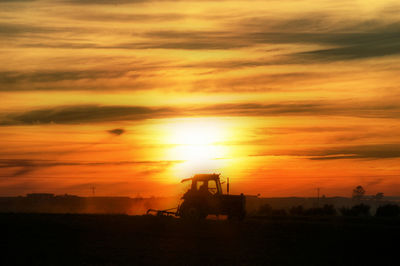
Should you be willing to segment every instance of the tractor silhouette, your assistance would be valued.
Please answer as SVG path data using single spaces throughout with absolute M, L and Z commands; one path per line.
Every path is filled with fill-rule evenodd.
M 240 220 L 244 219 L 246 214 L 245 209 L 245 197 L 243 194 L 239 195 L 229 195 L 229 181 L 227 184 L 227 194 L 223 194 L 220 179 L 220 174 L 197 174 L 192 177 L 182 180 L 181 183 L 191 181 L 191 185 L 188 191 L 183 195 L 181 204 L 176 208 L 177 212 L 171 212 L 172 209 L 166 210 L 159 210 L 149 209 L 147 213 L 156 212 L 158 216 L 172 215 L 187 219 L 196 220 L 205 219 L 209 215 L 227 215 L 229 219 L 235 219 Z

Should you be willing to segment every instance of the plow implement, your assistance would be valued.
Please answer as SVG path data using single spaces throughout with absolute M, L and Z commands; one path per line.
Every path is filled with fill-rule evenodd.
M 146 213 L 148 215 L 165 216 L 177 216 L 177 212 L 177 208 L 170 208 L 172 209 L 160 210 L 152 209 L 148 209 Z M 172 210 L 176 210 L 176 211 L 172 211 Z

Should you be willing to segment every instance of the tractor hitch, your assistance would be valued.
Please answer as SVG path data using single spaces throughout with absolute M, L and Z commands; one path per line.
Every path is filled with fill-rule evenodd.
M 170 208 L 172 209 L 160 210 L 152 209 L 148 209 L 146 213 L 148 215 L 152 215 L 153 213 L 157 216 L 177 216 L 177 211 L 171 211 L 178 208 Z

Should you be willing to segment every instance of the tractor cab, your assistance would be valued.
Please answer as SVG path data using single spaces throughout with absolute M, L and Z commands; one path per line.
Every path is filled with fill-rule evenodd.
M 222 195 L 222 190 L 220 180 L 220 174 L 197 174 L 192 177 L 193 178 L 182 179 L 181 183 L 189 181 L 192 181 L 190 188 L 185 194 L 202 195 L 206 196 L 209 195 L 209 196 L 216 195 Z

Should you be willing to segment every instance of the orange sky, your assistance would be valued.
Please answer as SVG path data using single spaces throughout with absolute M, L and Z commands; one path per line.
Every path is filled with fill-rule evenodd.
M 19 195 L 34 192 L 89 195 L 95 185 L 97 195 L 152 196 L 172 196 L 184 191 L 178 181 L 195 173 L 215 172 L 231 179 L 232 193 L 259 194 L 266 196 L 315 196 L 317 186 L 327 196 L 349 196 L 355 186 L 362 185 L 370 195 L 381 191 L 388 195 L 400 195 L 400 92 L 399 88 L 400 22 L 398 1 L 250 1 L 246 1 L 60 0 L 15 1 L 0 2 L 0 196 Z

